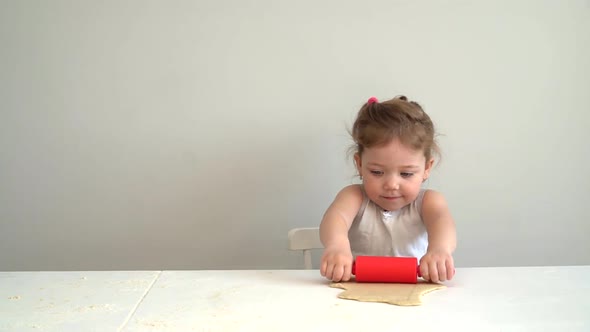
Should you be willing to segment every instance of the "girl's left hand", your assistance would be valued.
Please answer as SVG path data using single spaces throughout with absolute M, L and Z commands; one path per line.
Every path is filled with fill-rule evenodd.
M 429 248 L 427 252 L 420 260 L 420 273 L 425 280 L 433 282 L 440 282 L 450 280 L 452 279 L 455 273 L 455 269 L 452 254 L 444 249 L 431 249 Z

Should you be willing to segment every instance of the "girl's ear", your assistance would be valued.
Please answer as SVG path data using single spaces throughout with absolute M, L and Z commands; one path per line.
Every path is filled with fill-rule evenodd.
M 361 170 L 362 166 L 361 158 L 359 154 L 357 153 L 354 154 L 354 159 L 355 165 L 357 169 L 359 176 L 362 176 Z
M 424 176 L 423 181 L 426 181 L 428 178 L 430 174 L 430 170 L 432 169 L 434 163 L 434 159 L 430 159 L 430 160 L 426 162 Z

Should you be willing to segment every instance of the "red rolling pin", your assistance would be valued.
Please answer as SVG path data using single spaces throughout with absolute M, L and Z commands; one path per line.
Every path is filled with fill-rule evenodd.
M 416 257 L 394 257 L 372 256 L 357 256 L 355 261 L 353 262 L 352 271 L 357 282 L 390 283 L 417 283 L 417 278 L 421 277 L 420 268 Z

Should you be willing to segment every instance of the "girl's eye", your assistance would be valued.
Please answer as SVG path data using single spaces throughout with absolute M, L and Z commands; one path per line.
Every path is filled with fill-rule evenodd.
M 381 175 L 384 173 L 381 171 L 372 170 L 371 172 L 370 170 L 371 174 L 377 175 Z
M 415 173 L 403 172 L 402 171 L 401 176 L 404 178 L 408 178 L 413 176 L 414 174 Z

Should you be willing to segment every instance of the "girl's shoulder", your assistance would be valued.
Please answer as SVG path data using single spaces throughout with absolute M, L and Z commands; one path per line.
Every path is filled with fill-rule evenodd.
M 361 185 L 359 184 L 353 184 L 345 187 L 340 190 L 337 196 L 337 198 L 338 198 L 349 200 L 360 201 L 362 202 L 364 195 L 364 193 Z
M 443 194 L 437 191 L 430 189 L 426 189 L 423 193 L 421 208 L 422 212 L 427 211 L 434 211 L 447 210 L 448 208 L 446 200 Z
M 423 190 L 422 196 L 423 194 L 423 201 L 430 200 L 437 200 L 444 199 L 444 195 L 440 192 L 432 189 L 423 189 L 422 192 Z
M 335 217 L 343 219 L 349 229 L 352 224 L 356 215 L 357 215 L 363 201 L 363 194 L 360 185 L 349 185 L 340 190 L 326 212 L 326 214 Z

